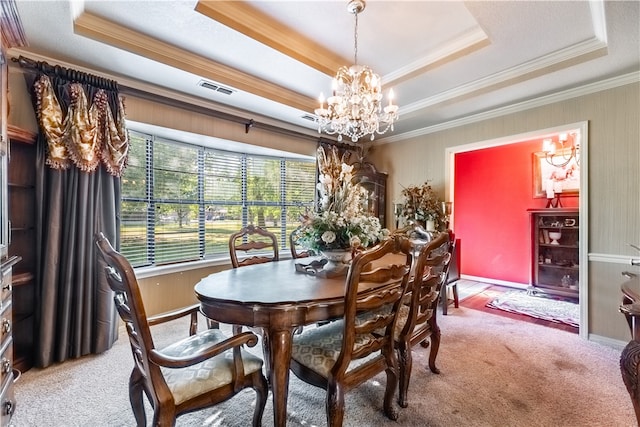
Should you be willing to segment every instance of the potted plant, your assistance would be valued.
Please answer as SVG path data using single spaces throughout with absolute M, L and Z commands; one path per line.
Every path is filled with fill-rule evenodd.
M 401 193 L 404 199 L 403 210 L 402 214 L 408 219 L 417 221 L 429 231 L 433 231 L 441 229 L 444 225 L 444 219 L 442 209 L 442 203 L 431 186 L 428 181 L 419 186 L 411 186 L 403 188 Z
M 377 243 L 388 235 L 388 230 L 382 228 L 378 218 L 367 213 L 364 209 L 368 195 L 367 190 L 363 187 L 352 182 L 353 166 L 342 162 L 335 147 L 326 151 L 320 146 L 317 151 L 318 157 L 319 179 L 317 186 L 319 198 L 317 209 L 311 213 L 302 216 L 302 226 L 295 232 L 294 239 L 300 245 L 321 255 L 330 261 L 342 261 L 346 263 L 350 258 L 353 250 L 370 247 Z

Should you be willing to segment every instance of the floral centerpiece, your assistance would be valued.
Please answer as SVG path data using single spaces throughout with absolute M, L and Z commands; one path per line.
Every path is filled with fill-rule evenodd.
M 319 200 L 315 212 L 305 215 L 301 218 L 302 226 L 298 229 L 294 238 L 300 245 L 318 253 L 323 253 L 334 250 L 355 250 L 373 245 L 388 235 L 388 230 L 382 228 L 378 218 L 367 214 L 364 208 L 367 202 L 368 194 L 367 190 L 358 184 L 352 183 L 353 166 L 343 163 L 339 157 L 337 147 L 326 150 L 320 146 L 317 151 L 319 174 L 319 181 L 317 185 Z
M 437 230 L 444 226 L 444 214 L 442 211 L 442 203 L 428 181 L 419 186 L 411 186 L 404 188 L 401 193 L 404 199 L 402 215 L 410 220 L 416 220 L 422 222 L 425 227 L 428 221 L 433 221 L 434 230 Z

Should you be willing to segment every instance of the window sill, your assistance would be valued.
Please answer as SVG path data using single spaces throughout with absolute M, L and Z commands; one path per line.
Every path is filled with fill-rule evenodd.
M 226 257 L 224 258 L 219 258 L 196 261 L 159 266 L 134 268 L 134 271 L 137 279 L 143 279 L 186 271 L 212 267 L 227 266 L 231 269 L 230 259 Z M 289 259 L 291 258 L 290 254 L 286 253 L 284 255 L 280 254 L 280 260 Z
M 230 259 L 225 257 L 226 258 L 219 258 L 196 261 L 159 266 L 134 268 L 136 279 L 142 279 L 180 272 L 210 267 L 214 267 L 227 265 L 230 266 Z

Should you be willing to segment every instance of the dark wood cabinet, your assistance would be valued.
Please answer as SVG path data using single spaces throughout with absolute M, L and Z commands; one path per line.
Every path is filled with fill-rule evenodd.
M 15 7 L 15 2 L 8 2 L 2 1 L 2 31 L 0 31 L 0 259 L 1 265 L 0 282 L 0 414 L 0 426 L 12 426 L 12 416 L 16 408 L 16 400 L 14 390 L 14 384 L 19 376 L 15 362 L 15 356 L 16 340 L 20 338 L 19 333 L 15 329 L 16 304 L 14 286 L 21 260 L 21 256 L 14 254 L 11 249 L 11 233 L 10 224 L 11 216 L 10 205 L 12 201 L 10 188 L 7 183 L 11 178 L 9 167 L 11 153 L 10 146 L 11 128 L 8 124 L 10 108 L 8 78 L 8 58 L 6 53 L 8 49 L 27 45 Z M 29 247 L 29 252 L 33 252 L 33 247 Z M 24 215 L 30 215 L 30 211 Z
M 379 218 L 381 226 L 384 228 L 387 226 L 386 221 L 386 190 L 387 174 L 382 172 L 378 172 L 373 164 L 366 162 L 357 162 L 353 164 L 353 182 L 362 185 L 369 193 L 368 205 L 366 208 L 370 214 Z
M 579 296 L 579 231 L 580 225 L 578 208 L 553 208 L 549 209 L 529 209 L 531 224 L 531 282 L 530 292 L 543 292 L 575 298 Z
M 9 256 L 18 256 L 22 259 L 13 269 L 12 283 L 13 293 L 12 302 L 13 320 L 13 354 L 15 368 L 23 372 L 33 367 L 35 304 L 35 268 L 36 264 L 35 253 L 36 235 L 35 222 L 35 158 L 36 154 L 34 133 L 9 125 L 8 130 L 10 149 L 8 169 L 8 213 L 10 224 L 10 233 Z

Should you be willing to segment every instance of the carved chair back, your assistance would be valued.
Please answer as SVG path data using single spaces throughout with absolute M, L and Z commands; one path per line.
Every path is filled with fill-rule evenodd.
M 276 235 L 263 228 L 251 224 L 234 233 L 229 237 L 229 249 L 231 261 L 233 268 L 237 268 L 243 266 L 270 262 L 279 260 L 279 253 Z

